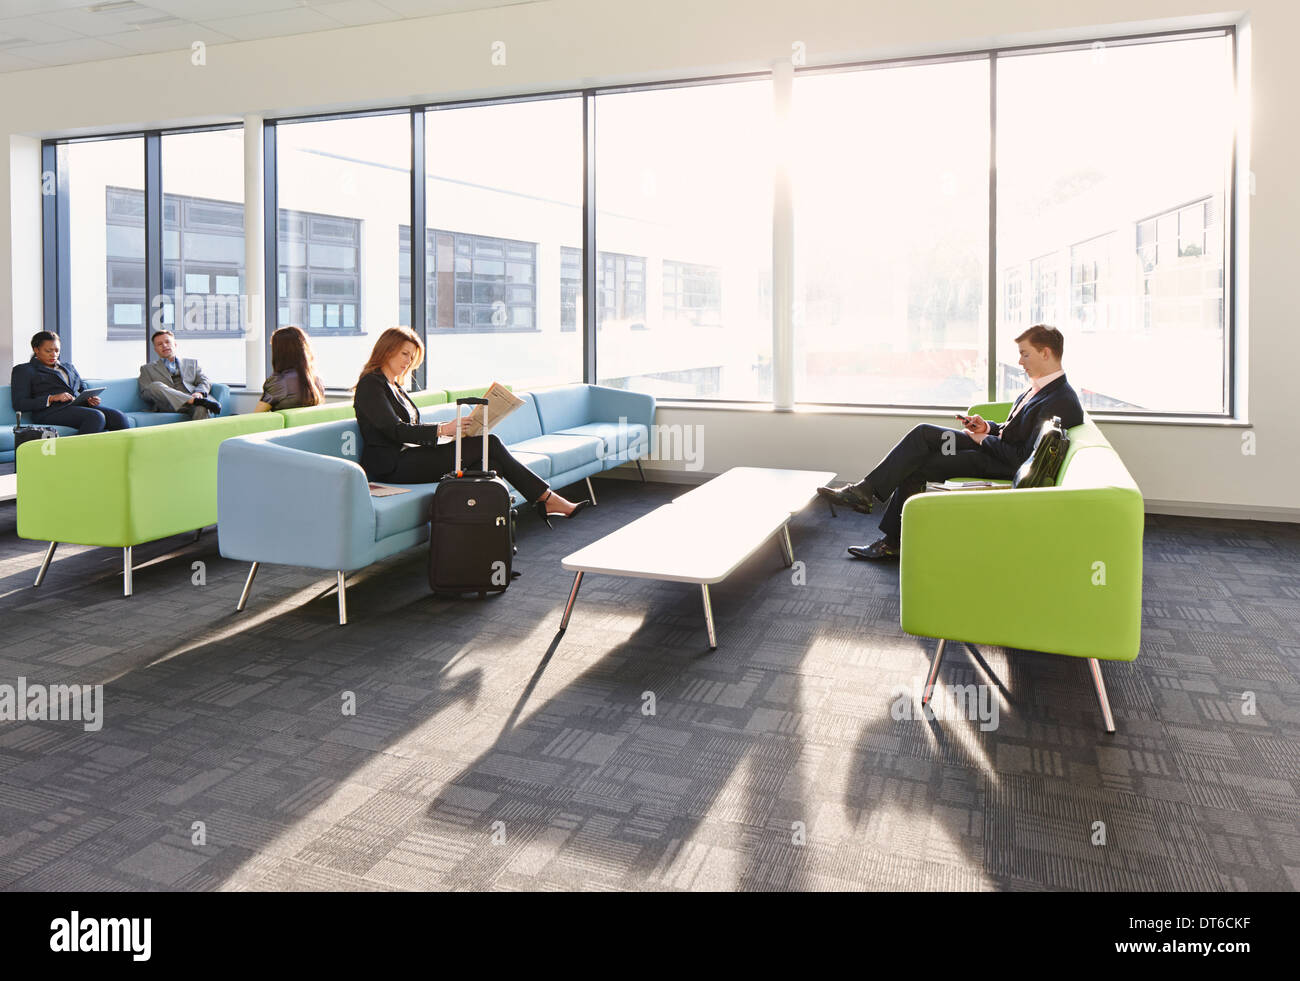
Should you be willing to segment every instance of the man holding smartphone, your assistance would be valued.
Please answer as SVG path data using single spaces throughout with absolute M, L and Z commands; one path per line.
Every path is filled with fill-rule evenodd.
M 33 355 L 29 362 L 15 366 L 11 373 L 12 403 L 15 412 L 27 413 L 32 424 L 74 427 L 79 435 L 130 428 L 128 420 L 120 411 L 102 406 L 99 396 L 89 396 L 83 406 L 71 405 L 87 387 L 72 364 L 59 361 L 60 343 L 57 334 L 41 330 L 31 340 Z
M 1083 412 L 1077 393 L 1069 385 L 1062 367 L 1063 337 L 1058 329 L 1039 323 L 1016 337 L 1020 364 L 1029 378 L 1030 387 L 1017 398 L 1006 423 L 991 423 L 976 415 L 956 414 L 963 427 L 959 430 L 925 424 L 914 427 L 861 482 L 837 488 L 826 486 L 817 489 L 822 497 L 864 513 L 870 513 L 877 501 L 886 502 L 880 523 L 882 537 L 872 544 L 850 546 L 848 550 L 856 559 L 891 560 L 899 556 L 903 503 L 913 494 L 923 490 L 926 482 L 959 477 L 1010 479 L 1031 453 L 1042 422 L 1058 415 L 1066 429 L 1082 424 Z

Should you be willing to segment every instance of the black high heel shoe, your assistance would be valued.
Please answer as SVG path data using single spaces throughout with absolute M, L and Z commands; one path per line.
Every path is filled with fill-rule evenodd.
M 590 500 L 585 500 L 575 503 L 574 510 L 567 514 L 556 512 L 547 512 L 544 501 L 549 500 L 552 492 L 548 492 L 546 497 L 534 503 L 536 513 L 552 528 L 550 518 L 572 518 L 586 508 L 591 506 Z

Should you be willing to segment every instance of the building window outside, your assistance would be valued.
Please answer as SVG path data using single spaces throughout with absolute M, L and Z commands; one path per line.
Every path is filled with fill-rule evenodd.
M 278 218 L 278 326 L 295 325 L 314 335 L 358 335 L 364 333 L 360 320 L 361 220 L 352 218 L 281 209 Z
M 426 300 L 428 321 L 432 328 L 468 331 L 536 330 L 536 243 L 433 229 L 426 229 Z M 399 226 L 399 307 L 402 324 L 410 326 L 410 226 Z
M 1030 264 L 1030 275 L 1032 294 L 1031 314 L 1030 318 L 1033 324 L 1054 324 L 1057 319 L 1056 313 L 1058 308 L 1058 282 L 1057 255 L 1053 253 L 1032 260 Z
M 1016 328 L 1018 333 L 1024 317 L 1024 285 L 1022 271 L 1018 268 L 1006 270 L 1004 274 L 1004 295 L 1003 318 L 1008 326 Z
M 711 266 L 666 260 L 663 264 L 663 284 L 664 316 L 666 320 L 686 320 L 695 326 L 721 326 L 721 300 L 720 269 Z
M 242 336 L 247 309 L 243 294 L 243 204 L 187 196 L 163 195 L 163 290 L 165 295 L 160 304 L 160 322 L 181 336 L 200 337 Z M 142 258 L 144 231 L 144 194 L 138 190 L 110 186 L 106 188 L 108 339 L 136 339 L 152 309 L 145 305 L 145 270 Z M 174 308 L 178 287 L 185 298 L 179 321 Z
M 560 313 L 560 325 L 562 331 L 573 331 L 577 329 L 578 313 L 581 304 L 582 284 L 582 249 L 561 246 Z
M 1206 200 L 1180 210 L 1178 216 L 1178 257 L 1199 256 L 1206 254 L 1207 229 L 1212 225 L 1210 201 Z
M 608 320 L 627 321 L 633 329 L 645 329 L 646 257 L 600 251 L 598 255 L 597 272 L 598 324 L 602 325 Z
M 1099 296 L 1107 296 L 1109 274 L 1108 263 L 1110 237 L 1109 233 L 1071 247 L 1071 315 L 1073 323 L 1085 330 L 1104 329 L 1109 326 L 1105 303 L 1099 302 Z

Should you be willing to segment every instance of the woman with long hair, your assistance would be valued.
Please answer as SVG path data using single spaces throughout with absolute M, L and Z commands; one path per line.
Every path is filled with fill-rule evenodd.
M 380 334 L 354 388 L 354 407 L 363 445 L 361 464 L 370 480 L 403 484 L 436 482 L 454 468 L 454 447 L 451 442 L 439 444 L 439 437 L 454 436 L 457 426 L 464 430 L 468 417 L 439 424 L 420 423 L 420 410 L 404 392 L 404 385 L 425 356 L 421 338 L 409 327 L 392 327 Z M 591 502 L 571 502 L 551 491 L 546 482 L 514 458 L 495 434 L 488 435 L 488 464 L 532 503 L 543 520 L 574 515 Z M 482 437 L 464 437 L 462 450 L 465 460 L 482 459 Z
M 316 405 L 324 402 L 323 383 L 316 371 L 314 356 L 305 332 L 297 326 L 285 326 L 274 331 L 271 336 L 271 364 L 273 373 L 264 383 L 261 397 L 255 408 L 258 412 Z

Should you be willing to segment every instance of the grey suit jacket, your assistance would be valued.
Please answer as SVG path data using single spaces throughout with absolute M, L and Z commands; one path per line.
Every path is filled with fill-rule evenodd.
M 200 393 L 206 396 L 211 393 L 212 383 L 203 372 L 196 359 L 182 357 L 179 361 L 183 389 L 188 394 Z M 173 386 L 172 376 L 162 360 L 158 358 L 141 367 L 138 380 L 141 395 L 147 402 L 154 401 L 150 397 L 149 386 L 153 383 L 157 382 L 169 387 Z

